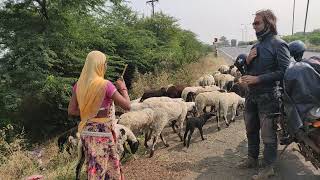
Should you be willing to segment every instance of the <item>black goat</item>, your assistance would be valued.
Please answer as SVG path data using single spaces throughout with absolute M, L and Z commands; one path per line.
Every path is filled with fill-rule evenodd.
M 185 146 L 189 147 L 190 143 L 191 137 L 196 127 L 197 128 L 199 129 L 202 140 L 205 140 L 203 136 L 203 132 L 202 128 L 209 118 L 215 115 L 216 114 L 209 112 L 211 113 L 206 113 L 199 116 L 200 117 L 195 117 L 187 118 L 186 123 L 186 128 L 184 136 L 184 146 Z M 186 142 L 186 138 L 188 134 L 188 139 L 187 145 Z M 189 131 L 190 131 L 189 136 L 188 133 Z

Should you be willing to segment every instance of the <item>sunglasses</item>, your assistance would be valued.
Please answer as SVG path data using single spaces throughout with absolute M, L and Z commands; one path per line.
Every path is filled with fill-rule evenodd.
M 263 23 L 259 21 L 256 21 L 252 23 L 253 26 L 257 26 Z

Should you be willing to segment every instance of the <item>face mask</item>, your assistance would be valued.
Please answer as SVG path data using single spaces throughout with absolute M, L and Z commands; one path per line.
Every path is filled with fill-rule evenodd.
M 265 28 L 261 31 L 256 33 L 256 36 L 259 41 L 261 41 L 265 35 L 269 34 L 270 31 L 269 26 L 265 26 Z

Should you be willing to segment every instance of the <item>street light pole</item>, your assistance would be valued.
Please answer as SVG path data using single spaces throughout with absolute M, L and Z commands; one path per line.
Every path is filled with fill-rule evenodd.
M 307 6 L 305 19 L 304 30 L 304 34 L 305 36 L 306 26 L 307 20 L 308 10 L 309 4 L 309 0 L 307 2 Z
M 294 25 L 295 11 L 295 0 L 294 0 L 293 7 L 293 14 L 292 27 L 292 36 L 294 32 Z

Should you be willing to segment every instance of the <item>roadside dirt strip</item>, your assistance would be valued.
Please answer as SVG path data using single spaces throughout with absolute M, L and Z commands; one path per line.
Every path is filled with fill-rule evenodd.
M 247 145 L 244 123 L 242 115 L 227 128 L 224 124 L 221 131 L 217 131 L 215 119 L 210 119 L 204 127 L 204 133 L 206 140 L 202 141 L 197 129 L 192 137 L 189 149 L 183 147 L 183 143 L 179 141 L 177 135 L 173 133 L 171 128 L 165 128 L 164 136 L 170 145 L 167 149 L 161 141 L 157 144 L 154 158 L 148 158 L 148 152 L 143 156 L 135 160 L 131 160 L 124 165 L 125 174 L 127 179 L 148 180 L 153 179 L 179 179 L 188 180 L 195 179 L 204 180 L 208 179 L 213 180 L 246 180 L 252 178 L 250 177 L 259 171 L 257 169 L 245 170 L 237 169 L 236 164 L 246 157 Z M 301 180 L 299 179 L 313 180 L 320 179 L 320 172 L 315 169 L 310 163 L 305 161 L 301 155 L 295 151 L 296 145 L 291 145 L 286 151 L 275 166 L 276 175 L 271 180 Z M 284 148 L 279 146 L 279 151 Z

